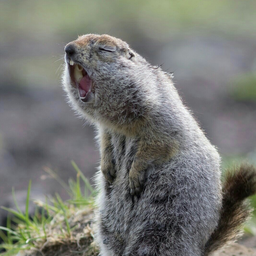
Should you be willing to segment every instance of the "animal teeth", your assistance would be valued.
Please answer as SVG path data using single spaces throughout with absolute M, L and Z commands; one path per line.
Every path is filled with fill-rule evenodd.
M 78 65 L 77 68 L 80 72 L 81 71 L 83 70 L 82 66 Z
M 74 61 L 72 60 L 71 59 L 69 63 L 72 67 L 74 65 Z
M 77 82 L 79 83 L 80 81 L 83 77 L 82 72 L 81 73 L 82 68 L 80 69 L 81 68 L 77 65 L 75 65 L 74 74 L 74 76 Z

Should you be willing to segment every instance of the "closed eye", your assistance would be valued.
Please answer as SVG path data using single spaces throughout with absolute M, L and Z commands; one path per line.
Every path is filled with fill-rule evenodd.
M 110 52 L 115 52 L 116 51 L 116 47 L 114 46 L 99 46 L 99 50 L 101 51 Z

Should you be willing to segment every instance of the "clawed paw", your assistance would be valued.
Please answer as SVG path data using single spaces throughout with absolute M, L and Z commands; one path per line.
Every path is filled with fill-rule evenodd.
M 110 166 L 107 166 L 103 168 L 101 169 L 103 170 L 101 170 L 104 175 L 105 179 L 110 183 L 113 183 L 116 177 L 116 171 L 113 165 L 108 165 Z
M 145 181 L 145 172 L 143 171 L 140 172 L 130 171 L 129 176 L 129 184 L 130 194 L 133 196 L 137 196 L 139 197 L 143 189 Z

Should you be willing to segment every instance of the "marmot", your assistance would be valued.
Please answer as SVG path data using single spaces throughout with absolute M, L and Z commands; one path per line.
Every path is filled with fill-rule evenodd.
M 239 227 L 246 219 L 250 212 L 245 199 L 256 192 L 256 171 L 253 166 L 245 165 L 239 166 L 234 174 L 229 173 L 221 189 L 220 157 L 215 147 L 210 143 L 190 112 L 183 104 L 172 82 L 172 76 L 158 67 L 151 65 L 125 42 L 109 35 L 87 34 L 66 45 L 65 66 L 63 77 L 63 85 L 72 107 L 81 115 L 97 126 L 101 157 L 101 164 L 97 179 L 99 191 L 98 200 L 98 229 L 96 238 L 100 247 L 100 255 L 107 256 L 135 255 L 140 256 L 204 256 L 219 248 L 228 241 L 234 239 L 239 231 Z

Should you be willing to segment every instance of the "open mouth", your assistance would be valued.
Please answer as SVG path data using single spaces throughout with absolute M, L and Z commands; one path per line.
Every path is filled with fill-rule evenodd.
M 84 102 L 89 102 L 93 98 L 94 94 L 92 90 L 93 88 L 93 83 L 92 81 L 85 70 L 82 66 L 76 63 L 72 60 L 70 60 L 68 66 L 69 66 L 69 70 L 71 81 L 72 87 L 73 85 L 76 89 L 77 88 L 80 99 Z

